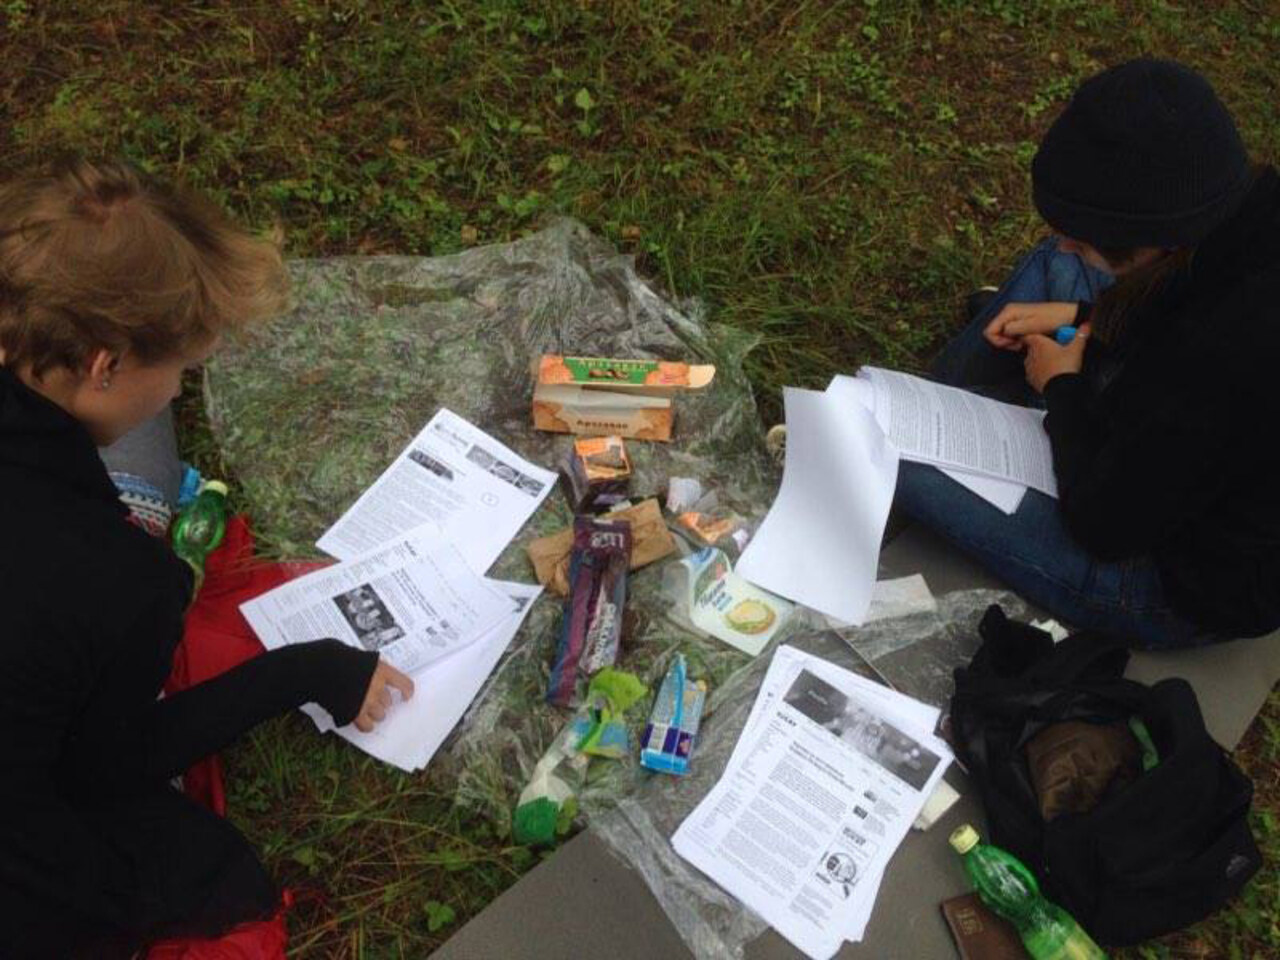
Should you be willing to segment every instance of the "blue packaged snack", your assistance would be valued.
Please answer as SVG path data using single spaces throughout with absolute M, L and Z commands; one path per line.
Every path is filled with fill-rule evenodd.
M 706 697 L 707 689 L 705 683 L 688 681 L 686 661 L 679 653 L 666 675 L 657 696 L 642 738 L 641 763 L 646 769 L 678 775 L 687 773 Z

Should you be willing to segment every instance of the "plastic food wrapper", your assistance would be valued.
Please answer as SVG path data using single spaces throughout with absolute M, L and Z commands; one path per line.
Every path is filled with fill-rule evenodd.
M 664 574 L 664 586 L 671 604 L 668 615 L 676 621 L 721 640 L 753 656 L 759 653 L 787 622 L 793 608 L 790 603 L 757 588 L 733 573 L 731 564 L 723 552 L 714 548 L 706 548 L 667 568 Z
M 677 516 L 677 523 L 703 546 L 714 546 L 721 541 L 732 537 L 743 526 L 743 520 L 733 515 L 720 515 L 703 513 L 695 511 L 688 511 Z
M 624 714 L 648 692 L 646 685 L 632 674 L 605 668 L 596 674 L 589 685 L 585 704 L 564 728 L 535 767 L 529 783 L 520 794 L 513 819 L 513 839 L 522 844 L 546 845 L 569 830 L 577 811 L 576 792 L 584 781 L 592 757 L 618 759 L 627 756 L 630 742 Z
M 704 682 L 696 682 L 688 678 L 686 660 L 678 654 L 665 678 L 657 696 L 641 742 L 641 765 L 650 770 L 679 775 L 687 773 L 705 702 L 707 690 Z
M 575 732 L 580 735 L 575 748 L 587 755 L 619 759 L 629 752 L 631 742 L 624 718 L 625 712 L 648 693 L 648 687 L 634 675 L 606 667 L 594 676 L 588 686 L 585 708 L 574 721 Z
M 766 923 L 676 854 L 668 839 L 719 779 L 743 729 L 769 664 L 768 655 L 753 659 L 711 691 L 699 733 L 696 760 L 684 777 L 652 777 L 602 816 L 595 817 L 590 828 L 642 876 L 694 956 L 708 960 L 742 960 L 746 944 L 768 929 Z M 820 631 L 787 638 L 786 643 L 938 706 L 948 703 L 951 691 L 938 679 L 944 676 L 950 685 L 952 671 L 971 657 L 981 643 L 976 627 L 991 602 L 1003 605 L 1010 616 L 1027 617 L 1026 603 L 1004 591 L 974 590 L 941 595 L 935 610 L 883 620 L 867 627 Z
M 702 391 L 682 391 L 675 401 L 679 422 L 671 443 L 628 443 L 633 490 L 658 493 L 672 476 L 699 477 L 732 510 L 755 521 L 763 517 L 777 487 L 779 470 L 763 450 L 763 430 L 742 364 L 757 335 L 707 322 L 699 303 L 668 298 L 637 274 L 633 261 L 574 221 L 562 220 L 520 239 L 439 257 L 379 256 L 289 261 L 294 310 L 247 341 L 227 343 L 205 368 L 205 397 L 216 442 L 253 521 L 260 551 L 273 558 L 318 558 L 314 542 L 373 481 L 442 406 L 452 410 L 532 462 L 554 470 L 572 445 L 572 437 L 531 429 L 529 405 L 534 383 L 530 360 L 546 354 L 657 359 L 716 366 L 715 380 Z M 500 834 L 509 830 L 517 798 L 566 722 L 566 714 L 544 700 L 562 609 L 554 596 L 540 599 L 456 731 L 424 773 L 434 789 L 453 793 L 464 809 L 488 817 Z M 681 628 L 664 615 L 660 573 L 669 561 L 634 571 L 629 578 L 626 640 L 617 665 L 656 689 L 676 652 L 685 653 L 692 673 L 715 686 L 747 660 L 741 652 Z M 491 570 L 492 578 L 534 581 L 526 548 L 535 539 L 569 527 L 573 516 L 561 497 L 549 497 Z M 634 757 L 593 765 L 577 793 L 581 822 L 607 809 L 646 775 Z M 646 712 L 635 709 L 627 718 L 632 737 L 639 738 Z
M 617 661 L 622 634 L 631 546 L 631 526 L 625 521 L 601 521 L 579 516 L 574 523 L 574 542 L 569 571 L 569 594 L 565 605 L 559 640 L 547 692 L 548 701 L 558 706 L 567 706 L 574 702 L 578 676 L 590 676 Z
M 670 477 L 668 483 L 668 490 L 666 504 L 667 510 L 676 515 L 692 510 L 703 495 L 702 484 L 696 478 L 680 477 Z
M 585 775 L 590 758 L 576 747 L 582 732 L 571 722 L 566 725 L 534 768 L 531 779 L 519 796 L 512 823 L 512 836 L 517 843 L 529 845 L 547 845 L 570 830 L 578 808 L 576 792 Z

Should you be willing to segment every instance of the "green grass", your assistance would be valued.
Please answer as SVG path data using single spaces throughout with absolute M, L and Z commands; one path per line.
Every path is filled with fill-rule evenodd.
M 1273 65 L 1280 46 L 1280 7 L 1272 0 L 1251 3 L 1075 0 L 644 0 L 240 3 L 0 0 L 0 172 L 16 171 L 60 152 L 123 153 L 148 168 L 198 184 L 252 223 L 283 221 L 293 255 L 384 252 L 438 254 L 514 236 L 558 212 L 576 216 L 639 258 L 642 268 L 675 294 L 704 297 L 718 319 L 765 335 L 750 368 L 766 417 L 776 417 L 781 384 L 811 385 L 866 361 L 918 369 L 955 325 L 958 299 L 977 283 L 995 281 L 1040 229 L 1028 201 L 1027 170 L 1036 140 L 1078 80 L 1107 63 L 1144 52 L 1183 58 L 1214 80 L 1260 159 L 1280 157 Z M 536 857 L 451 811 L 446 777 L 396 775 L 289 718 L 267 726 L 228 757 L 236 819 L 263 848 L 277 874 L 309 894 L 294 915 L 294 952 L 301 957 L 421 957 L 533 863 Z M 1280 702 L 1274 696 L 1241 753 L 1259 787 L 1255 821 L 1272 866 L 1232 910 L 1190 932 L 1128 956 L 1262 958 L 1280 953 L 1280 890 L 1276 876 Z M 198 412 L 187 407 L 188 447 L 212 456 Z

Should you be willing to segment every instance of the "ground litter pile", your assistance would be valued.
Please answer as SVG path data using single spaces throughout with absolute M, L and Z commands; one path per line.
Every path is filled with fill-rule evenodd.
M 749 335 L 705 322 L 696 304 L 671 305 L 636 274 L 633 263 L 574 221 L 564 220 L 520 240 L 444 257 L 351 257 L 290 263 L 295 310 L 251 341 L 224 349 L 207 370 L 206 399 L 213 429 L 266 551 L 279 557 L 318 556 L 314 541 L 375 478 L 440 407 L 448 407 L 534 462 L 554 469 L 571 445 L 570 437 L 534 431 L 530 426 L 531 364 L 542 352 L 695 360 L 718 366 L 713 387 L 681 401 L 674 443 L 631 444 L 635 492 L 661 495 L 669 475 L 698 477 L 742 517 L 762 517 L 777 482 L 741 360 L 756 341 Z M 459 801 L 484 809 L 502 825 L 537 760 L 567 717 L 543 701 L 561 605 L 550 596 L 541 599 L 453 741 L 432 763 L 431 775 L 456 779 Z M 692 670 L 715 685 L 747 661 L 744 655 L 714 640 L 697 639 L 664 617 L 660 563 L 630 578 L 625 646 L 619 665 L 656 687 L 676 650 L 685 652 Z M 525 543 L 568 525 L 573 517 L 559 492 L 552 494 L 490 572 L 497 578 L 533 581 Z M 585 812 L 625 791 L 640 769 L 630 760 L 592 766 L 593 780 L 579 798 Z

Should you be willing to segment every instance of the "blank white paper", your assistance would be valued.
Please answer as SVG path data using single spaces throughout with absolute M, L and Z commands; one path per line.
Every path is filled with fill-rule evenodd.
M 869 409 L 825 393 L 786 387 L 783 394 L 788 428 L 783 482 L 774 504 L 737 565 L 739 575 L 763 588 L 851 624 L 860 624 L 868 609 L 876 579 L 880 547 L 897 478 L 898 458 Z

